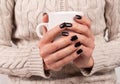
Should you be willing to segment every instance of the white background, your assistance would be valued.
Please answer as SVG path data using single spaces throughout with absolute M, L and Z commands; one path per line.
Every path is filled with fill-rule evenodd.
M 0 75 L 0 84 L 10 84 L 8 83 L 7 82 L 7 76 L 3 75 Z M 117 84 L 120 84 L 120 68 L 118 68 L 116 69 L 117 79 L 118 80 Z

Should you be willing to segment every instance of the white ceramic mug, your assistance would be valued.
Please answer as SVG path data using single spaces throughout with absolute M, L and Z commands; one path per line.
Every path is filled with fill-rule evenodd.
M 75 15 L 79 15 L 83 16 L 84 15 L 83 12 L 70 11 L 66 12 L 68 11 L 64 11 L 60 12 L 53 12 L 47 13 L 49 18 L 49 22 L 47 23 L 40 23 L 36 28 L 36 32 L 39 38 L 42 38 L 43 37 L 41 27 L 43 26 L 47 27 L 47 30 L 51 30 L 50 29 L 55 27 L 55 26 L 60 24 L 64 22 L 71 23 L 73 22 L 73 17 L 75 17 Z

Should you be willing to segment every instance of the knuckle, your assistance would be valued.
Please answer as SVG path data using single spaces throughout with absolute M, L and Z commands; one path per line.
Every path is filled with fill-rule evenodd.
M 93 42 L 92 50 L 93 49 L 95 48 L 95 43 Z
M 51 62 L 47 59 L 44 59 L 45 64 L 49 65 L 50 63 Z
M 39 48 L 42 48 L 43 46 L 39 41 L 38 47 L 39 45 Z
M 88 21 L 88 25 L 91 26 L 92 23 L 89 19 Z
M 93 52 L 93 48 L 92 50 L 91 48 L 89 57 L 91 57 Z
M 46 50 L 48 47 L 49 46 L 45 45 L 41 48 L 40 49 L 40 54 L 42 57 L 46 57 L 45 56 L 48 51 Z
M 39 44 L 39 48 L 42 48 L 44 45 L 45 43 L 42 39 L 40 40 L 38 46 Z
M 86 39 L 86 42 L 88 46 L 89 47 L 93 49 L 95 45 L 94 41 L 90 38 L 89 37 L 87 41 Z
M 91 41 L 90 48 L 93 49 L 95 48 L 95 43 L 92 39 Z
M 42 38 L 39 43 L 40 45 L 44 44 L 44 42 Z
M 45 54 L 43 50 L 41 48 L 40 52 L 40 56 L 43 57 L 44 57 Z

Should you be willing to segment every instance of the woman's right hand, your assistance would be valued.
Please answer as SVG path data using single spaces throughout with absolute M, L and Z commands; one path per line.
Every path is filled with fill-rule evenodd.
M 65 37 L 66 36 L 62 36 L 56 40 L 55 41 L 56 36 L 57 36 L 63 31 L 67 28 L 70 28 L 68 27 L 63 27 L 65 24 L 66 23 L 64 23 L 60 25 L 59 25 L 45 33 L 43 36 L 43 38 L 41 38 L 39 45 L 40 51 L 40 55 L 43 59 L 46 71 L 47 70 L 51 70 L 56 71 L 61 70 L 63 66 L 69 63 L 74 60 L 79 56 L 77 55 L 70 55 L 77 50 L 77 46 L 76 48 L 75 45 L 76 44 L 72 43 L 77 41 L 73 41 L 74 40 L 77 40 L 75 36 L 74 35 L 70 35 Z M 66 24 L 67 25 L 71 26 L 69 25 L 73 26 L 72 25 L 71 23 L 67 23 Z M 72 41 L 71 40 L 71 39 L 74 39 Z M 67 34 L 67 32 L 64 33 Z
M 57 26 L 49 31 L 47 31 L 47 30 L 44 26 L 42 30 L 43 30 L 43 38 L 41 38 L 39 45 L 40 51 L 40 55 L 43 59 L 44 63 L 44 66 L 45 70 L 51 70 L 56 71 L 61 70 L 63 66 L 67 64 L 71 61 L 77 57 L 73 58 L 73 56 L 69 57 L 71 58 L 66 57 L 77 49 L 74 46 L 74 44 L 70 44 L 73 42 L 69 40 L 72 38 L 70 36 L 64 37 L 61 38 L 54 41 L 55 37 L 59 35 L 57 34 L 59 34 L 67 28 L 63 26 L 65 26 L 65 22 L 64 24 L 62 24 L 58 26 Z M 45 22 L 48 22 L 48 18 L 47 14 L 44 14 L 43 20 L 41 21 Z M 72 25 L 70 24 L 68 23 L 68 25 Z M 67 34 L 66 32 L 65 34 Z

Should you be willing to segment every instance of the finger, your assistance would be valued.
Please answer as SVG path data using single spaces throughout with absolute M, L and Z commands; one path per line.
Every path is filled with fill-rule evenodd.
M 48 45 L 43 45 L 45 46 L 41 49 L 41 51 L 42 49 L 41 54 L 43 57 L 55 52 L 66 47 L 75 42 L 76 42 L 76 41 L 78 37 L 74 37 L 76 36 L 74 34 L 73 36 L 63 37 L 60 38 L 51 43 L 46 44 Z M 72 39 L 72 40 L 71 41 L 71 39 Z M 73 39 L 74 39 L 74 40 L 73 41 Z
M 41 40 L 43 43 L 52 43 L 50 42 L 54 41 L 55 38 L 63 31 L 67 28 L 71 27 L 73 25 L 70 23 L 63 23 L 53 28 L 47 32 Z
M 42 22 L 47 23 L 49 22 L 48 14 L 46 13 L 43 14 Z
M 90 48 L 83 45 L 82 44 L 79 48 L 84 52 L 80 53 L 80 56 L 83 58 L 89 59 L 92 55 L 93 49 Z
M 42 23 L 43 21 L 43 23 L 47 23 L 49 20 L 47 13 L 43 13 Z M 44 26 L 42 26 L 42 33 L 41 31 L 42 35 L 45 35 L 47 31 L 47 28 Z
M 76 59 L 78 57 L 79 57 L 82 52 L 82 50 L 79 50 L 79 52 L 74 52 L 71 54 L 60 60 L 53 64 L 49 65 L 50 66 L 52 67 L 50 68 L 56 69 L 60 67 L 62 67 Z
M 44 60 L 48 65 L 54 63 L 59 60 L 62 59 L 71 54 L 76 50 L 77 50 L 78 46 L 76 48 L 74 44 L 71 45 L 67 46 L 67 47 L 56 52 L 52 54 L 48 57 L 47 56 Z
M 84 35 L 73 32 L 69 32 L 69 34 L 70 36 L 77 35 L 78 39 L 77 41 L 78 41 L 83 45 L 87 47 L 94 48 L 94 39 L 89 37 L 87 37 Z
M 86 25 L 82 25 L 77 23 L 73 23 L 73 24 L 72 28 L 68 28 L 67 30 L 73 31 L 77 33 L 82 34 L 88 37 L 93 37 L 93 33 L 92 33 L 91 29 L 89 29 Z
M 85 25 L 89 26 L 87 27 L 90 28 L 91 26 L 91 22 L 89 18 L 88 20 L 88 18 L 84 16 L 76 15 L 74 18 L 74 20 L 78 23 Z

